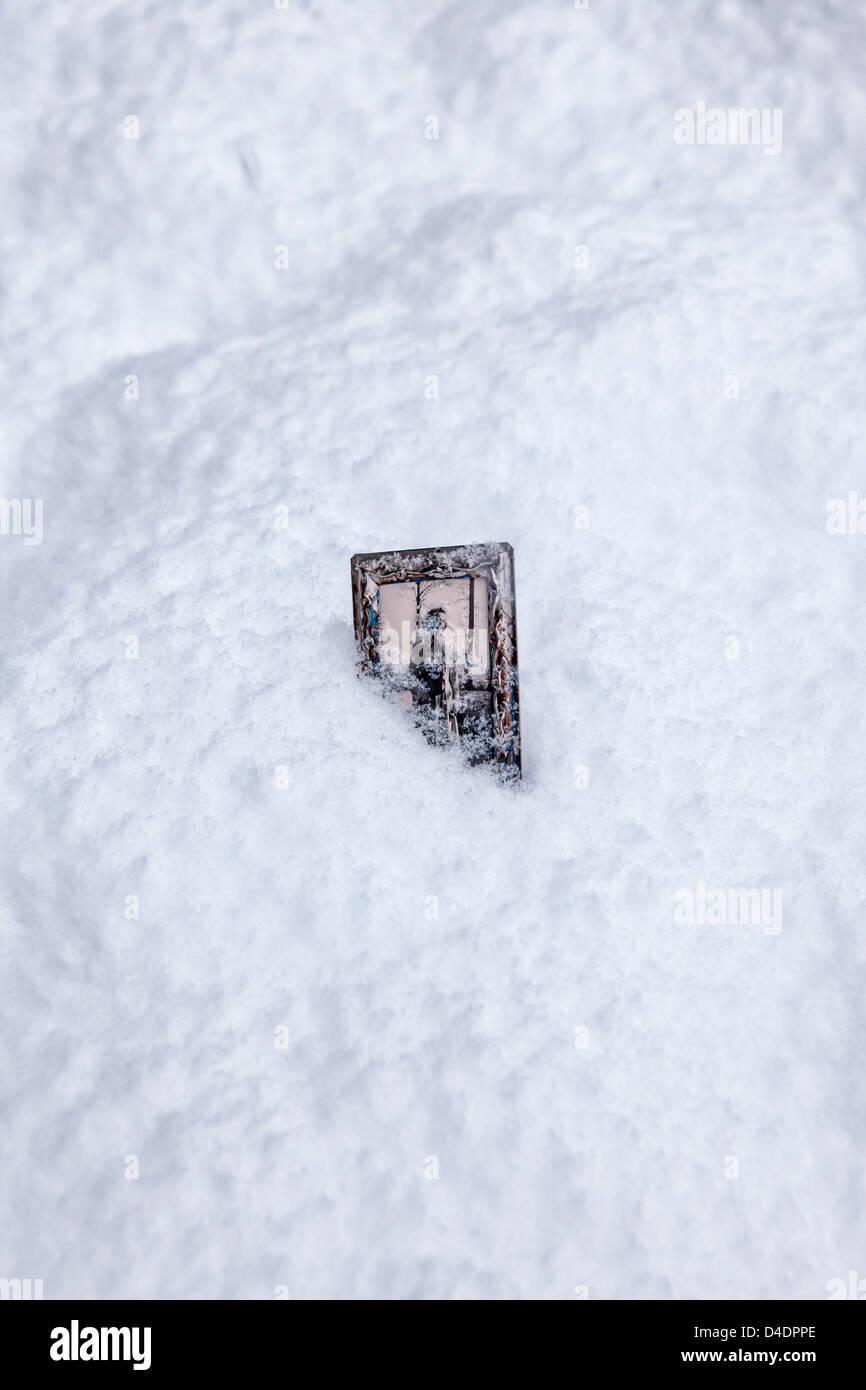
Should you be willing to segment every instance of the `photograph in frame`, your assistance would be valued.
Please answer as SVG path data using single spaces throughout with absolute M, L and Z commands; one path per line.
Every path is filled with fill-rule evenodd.
M 362 672 L 382 681 L 433 746 L 457 746 L 471 765 L 493 763 L 505 781 L 520 779 L 522 770 L 513 547 L 509 543 L 489 543 L 365 553 L 351 557 L 354 625 Z

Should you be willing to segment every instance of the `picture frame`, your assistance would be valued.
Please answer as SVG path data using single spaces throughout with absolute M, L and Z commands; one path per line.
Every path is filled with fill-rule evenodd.
M 354 629 L 361 673 L 382 680 L 423 729 L 430 744 L 459 744 L 471 764 L 494 763 L 505 782 L 522 778 L 522 765 L 514 558 L 512 546 L 505 541 L 361 553 L 351 558 Z

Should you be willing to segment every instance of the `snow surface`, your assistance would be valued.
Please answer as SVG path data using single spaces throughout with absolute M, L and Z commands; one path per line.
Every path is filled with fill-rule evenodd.
M 825 502 L 865 486 L 863 440 L 866 11 L 841 0 L 594 0 L 586 12 L 565 1 L 293 1 L 89 0 L 76 6 L 7 6 L 3 52 L 4 498 L 44 498 L 44 543 L 0 535 L 3 801 L 0 1277 L 43 1277 L 46 1297 L 327 1298 L 824 1297 L 827 1280 L 866 1270 L 864 1182 L 864 537 L 827 534 Z M 515 545 L 525 780 L 512 790 L 434 750 L 354 672 L 349 559 L 354 551 L 490 540 Z M 784 110 L 784 149 L 676 145 L 673 113 L 698 102 Z M 674 894 L 701 881 L 726 888 L 781 888 L 784 927 L 678 925 Z

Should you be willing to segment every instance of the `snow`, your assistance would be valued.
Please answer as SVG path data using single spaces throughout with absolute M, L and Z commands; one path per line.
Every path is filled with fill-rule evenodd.
M 44 499 L 44 541 L 0 534 L 2 739 L 0 1277 L 43 1277 L 46 1298 L 484 1298 L 824 1298 L 827 1281 L 866 1269 L 864 1142 L 864 536 L 827 534 L 825 505 L 863 484 L 863 165 L 866 141 L 863 15 L 841 3 L 651 0 L 431 3 L 87 3 L 7 15 L 2 153 L 6 415 L 0 482 L 4 499 Z M 354 552 L 496 540 L 515 546 L 525 781 L 512 788 L 428 745 L 354 670 L 349 559 Z M 698 103 L 784 111 L 783 150 L 675 143 L 675 112 Z M 697 886 L 782 891 L 784 926 L 676 923 L 675 894 Z

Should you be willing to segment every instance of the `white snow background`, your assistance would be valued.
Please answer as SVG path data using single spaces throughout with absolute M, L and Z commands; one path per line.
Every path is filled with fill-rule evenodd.
M 864 537 L 827 534 L 826 501 L 865 487 L 863 432 L 866 11 L 841 0 L 621 0 L 446 3 L 237 0 L 88 1 L 75 6 L 5 6 L 3 55 L 3 498 L 44 499 L 44 542 L 2 534 L 2 1007 L 0 1277 L 43 1277 L 46 1296 L 218 1298 L 421 1298 L 824 1298 L 827 1280 L 866 1270 L 864 1182 Z M 354 551 L 488 540 L 515 545 L 525 781 L 511 790 L 435 751 L 354 672 L 349 561 Z M 783 151 L 674 143 L 674 112 L 696 105 L 783 109 Z M 674 894 L 697 885 L 783 890 L 783 929 L 676 924 Z

